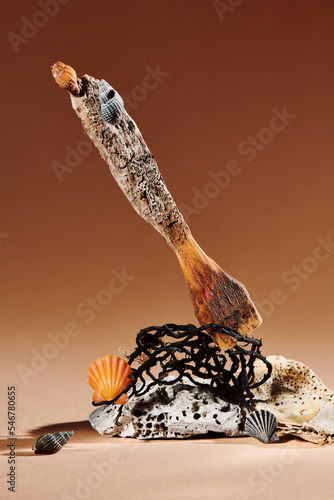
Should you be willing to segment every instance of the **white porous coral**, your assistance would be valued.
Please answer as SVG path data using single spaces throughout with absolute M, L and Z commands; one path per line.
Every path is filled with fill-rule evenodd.
M 273 368 L 271 376 L 267 381 L 252 391 L 256 399 L 266 400 L 266 403 L 258 403 L 256 407 L 268 410 L 276 416 L 280 429 L 283 433 L 296 435 L 306 440 L 319 444 L 334 442 L 334 395 L 322 382 L 318 376 L 308 367 L 300 362 L 280 356 L 270 356 L 266 359 L 271 363 Z M 262 364 L 255 361 L 255 380 L 261 379 L 263 372 Z
M 155 386 L 142 397 L 131 397 L 123 409 L 117 425 L 117 415 L 121 406 L 113 404 L 100 406 L 91 414 L 89 419 L 91 424 L 101 435 L 108 436 L 134 437 L 140 439 L 165 438 L 182 438 L 199 434 L 204 434 L 211 431 L 231 436 L 244 435 L 244 421 L 249 412 L 245 407 L 228 403 L 217 396 L 209 386 L 205 388 L 197 386 L 189 382 L 185 383 L 178 382 L 172 385 Z

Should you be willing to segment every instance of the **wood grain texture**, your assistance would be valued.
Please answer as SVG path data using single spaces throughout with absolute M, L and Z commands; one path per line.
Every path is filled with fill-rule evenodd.
M 82 90 L 79 97 L 71 96 L 72 105 L 81 121 L 84 128 L 91 139 L 108 165 L 113 176 L 137 213 L 153 226 L 166 240 L 173 248 L 177 240 L 184 241 L 189 228 L 185 222 L 165 184 L 152 154 L 148 148 L 138 128 L 126 111 L 123 112 L 122 120 L 115 124 L 108 124 L 101 116 L 98 89 L 99 81 L 86 75 L 82 79 Z
M 223 322 L 246 335 L 260 325 L 261 319 L 244 285 L 227 274 L 202 250 L 193 237 L 190 230 L 166 186 L 153 156 L 146 144 L 137 126 L 125 110 L 121 120 L 115 124 L 108 124 L 101 116 L 98 88 L 99 80 L 85 74 L 78 82 L 80 90 L 79 96 L 71 94 L 72 105 L 87 133 L 108 165 L 113 176 L 134 209 L 162 235 L 176 254 L 187 282 L 196 317 L 201 325 Z M 234 346 L 236 341 L 229 336 L 212 331 L 212 336 L 221 349 L 228 349 Z

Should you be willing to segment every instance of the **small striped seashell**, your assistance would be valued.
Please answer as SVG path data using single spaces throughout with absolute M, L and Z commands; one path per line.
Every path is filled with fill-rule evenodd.
M 128 387 L 128 386 L 133 380 L 127 377 L 133 372 L 129 364 L 125 361 L 117 356 L 112 356 L 108 355 L 100 358 L 93 363 L 91 365 L 88 370 L 87 377 L 89 383 L 94 390 L 95 391 L 92 398 L 94 402 L 109 401 L 115 398 L 121 392 Z M 125 392 L 121 397 L 116 400 L 114 404 L 124 404 L 128 402 L 128 397 Z
M 60 87 L 60 88 L 65 89 L 76 95 L 80 92 L 77 79 L 77 75 L 74 69 L 70 66 L 66 65 L 58 60 L 51 68 L 52 74 L 56 82 Z
M 103 79 L 99 81 L 99 97 L 102 117 L 109 123 L 114 124 L 121 120 L 124 109 L 124 103 L 122 97 Z
M 276 417 L 272 413 L 267 410 L 262 409 L 253 411 L 246 419 L 245 424 L 245 430 L 247 434 L 259 440 L 264 443 L 269 443 L 273 442 L 278 441 L 278 437 L 276 433 L 277 425 L 277 421 Z
M 74 433 L 73 431 L 65 431 L 61 432 L 57 432 L 50 434 L 46 434 L 39 437 L 35 442 L 32 448 L 36 454 L 52 454 L 56 453 L 61 450 L 61 449 L 67 442 L 71 438 Z

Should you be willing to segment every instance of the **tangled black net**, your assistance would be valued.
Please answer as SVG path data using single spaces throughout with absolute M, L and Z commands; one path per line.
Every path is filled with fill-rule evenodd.
M 200 387 L 211 387 L 217 395 L 227 402 L 239 405 L 243 404 L 250 406 L 255 402 L 251 390 L 265 382 L 271 375 L 272 366 L 260 352 L 261 340 L 244 336 L 226 325 L 212 323 L 198 327 L 191 324 L 186 325 L 166 324 L 162 326 L 153 326 L 143 329 L 137 334 L 136 341 L 137 346 L 129 357 L 128 362 L 133 367 L 133 372 L 129 376 L 132 380 L 131 384 L 114 399 L 97 403 L 93 402 L 94 406 L 113 403 L 123 394 L 127 392 L 129 399 L 133 396 L 141 396 L 148 392 L 154 385 L 171 385 L 185 379 Z M 226 351 L 221 351 L 208 333 L 210 328 L 236 338 L 238 344 Z M 254 382 L 254 363 L 256 359 L 261 360 L 266 367 L 262 379 Z M 159 374 L 155 375 L 151 371 L 155 366 Z M 135 370 L 132 365 L 137 362 L 141 363 Z

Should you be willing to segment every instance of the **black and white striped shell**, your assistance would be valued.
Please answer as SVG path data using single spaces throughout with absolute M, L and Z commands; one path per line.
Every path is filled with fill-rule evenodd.
M 276 433 L 277 425 L 277 421 L 276 417 L 272 413 L 267 410 L 262 409 L 253 411 L 246 419 L 245 424 L 245 432 L 249 435 L 259 440 L 264 443 L 269 443 L 273 442 L 278 441 L 278 437 Z
M 122 98 L 112 86 L 103 79 L 99 81 L 99 97 L 102 117 L 109 123 L 114 124 L 121 120 L 124 109 L 124 103 Z
M 52 454 L 56 453 L 61 450 L 61 449 L 67 442 L 71 438 L 74 433 L 73 431 L 65 431 L 61 432 L 57 432 L 50 434 L 46 434 L 39 437 L 35 442 L 32 448 L 36 454 Z

